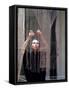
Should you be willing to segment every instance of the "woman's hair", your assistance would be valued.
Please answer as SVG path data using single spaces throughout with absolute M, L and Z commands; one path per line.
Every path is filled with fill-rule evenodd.
M 32 45 L 34 43 L 38 43 L 40 42 L 36 39 L 33 39 L 32 41 Z

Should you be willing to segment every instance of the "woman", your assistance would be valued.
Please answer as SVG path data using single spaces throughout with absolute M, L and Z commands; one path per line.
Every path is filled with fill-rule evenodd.
M 39 29 L 36 33 L 36 34 L 39 38 L 38 40 L 36 39 L 33 40 L 31 45 L 32 51 L 30 52 L 26 50 L 27 47 L 29 42 L 30 42 L 31 39 L 35 34 L 33 31 L 30 32 L 28 37 L 26 41 L 24 42 L 23 46 L 22 50 L 23 48 L 23 60 L 21 73 L 24 69 L 24 71 L 25 75 L 28 82 L 34 82 L 45 81 L 46 73 L 46 50 L 48 46 L 46 41 L 43 36 L 42 31 L 41 33 Z M 42 41 L 44 45 L 42 48 L 40 45 L 40 41 Z

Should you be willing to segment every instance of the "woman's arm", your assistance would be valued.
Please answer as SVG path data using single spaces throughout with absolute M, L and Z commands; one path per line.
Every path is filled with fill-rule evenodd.
M 27 46 L 28 46 L 29 41 L 31 40 L 32 36 L 34 36 L 34 32 L 32 31 L 28 33 L 30 34 L 29 35 L 26 40 L 23 44 L 21 48 L 22 53 L 24 54 Z
M 41 48 L 40 46 L 40 50 L 47 50 L 48 48 L 48 44 L 46 39 L 43 34 L 39 29 L 37 32 L 37 34 L 38 36 L 41 41 L 42 41 L 43 45 Z
M 43 49 L 48 49 L 48 45 L 47 41 L 44 37 L 42 33 L 40 36 L 40 37 L 44 45 L 42 48 Z

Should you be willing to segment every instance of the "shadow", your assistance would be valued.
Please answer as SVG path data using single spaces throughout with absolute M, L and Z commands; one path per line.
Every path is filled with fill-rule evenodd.
M 9 81 L 7 80 L 3 80 L 7 83 L 9 83 Z

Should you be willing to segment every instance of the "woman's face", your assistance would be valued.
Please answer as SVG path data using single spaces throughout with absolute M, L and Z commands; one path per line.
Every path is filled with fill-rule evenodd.
M 37 50 L 39 49 L 39 43 L 37 42 L 38 43 L 34 42 L 32 44 L 32 49 Z

